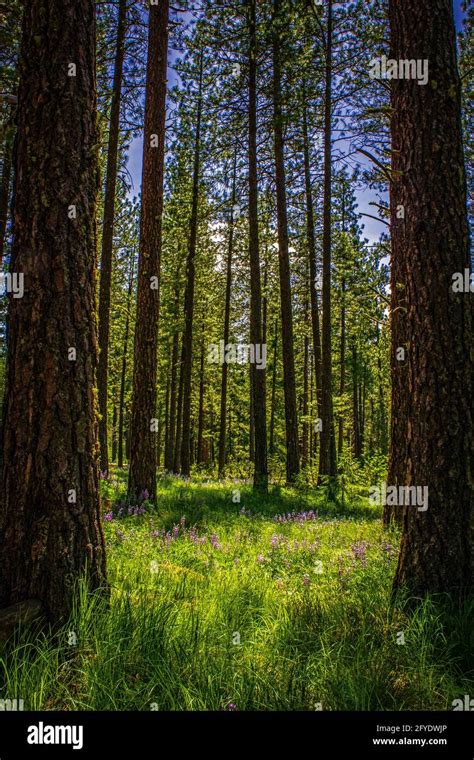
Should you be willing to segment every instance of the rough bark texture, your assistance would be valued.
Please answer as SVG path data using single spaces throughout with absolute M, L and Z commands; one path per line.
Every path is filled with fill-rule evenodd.
M 91 589 L 105 586 L 105 551 L 99 511 L 95 388 L 97 359 L 95 304 L 96 229 L 95 215 L 98 175 L 95 82 L 95 8 L 92 0 L 80 0 L 67 6 L 60 0 L 39 0 L 24 7 L 18 104 L 11 271 L 24 274 L 25 292 L 22 299 L 10 298 L 8 316 L 8 363 L 3 425 L 3 483 L 0 516 L 0 608 L 28 599 L 40 600 L 46 618 L 57 623 L 70 613 L 74 583 L 86 569 Z M 76 63 L 76 76 L 68 76 L 68 63 Z
M 332 374 L 331 319 L 331 256 L 332 252 L 331 217 L 332 182 L 331 151 L 332 128 L 331 122 L 332 100 L 332 0 L 328 0 L 328 14 L 326 46 L 324 128 L 324 185 L 323 218 L 322 307 L 322 366 L 321 389 L 321 408 L 320 415 L 322 422 L 320 445 L 319 476 L 335 476 L 337 467 L 333 407 Z
M 168 26 L 169 0 L 162 0 L 158 6 L 150 6 L 149 15 L 148 54 L 143 157 L 142 200 L 140 231 L 140 245 L 137 286 L 137 309 L 135 334 L 129 477 L 128 489 L 129 497 L 136 500 L 145 489 L 154 500 L 156 492 L 156 452 L 157 442 L 156 417 L 157 399 L 156 392 L 159 303 L 159 289 L 151 285 L 159 283 L 162 228 L 164 156 L 167 77 Z
M 100 415 L 99 426 L 100 462 L 101 470 L 107 472 L 109 468 L 108 453 L 107 389 L 108 381 L 108 356 L 110 325 L 110 310 L 114 222 L 115 212 L 115 197 L 117 173 L 120 123 L 120 111 L 126 23 L 126 0 L 120 0 L 119 9 L 113 86 L 110 116 L 103 220 L 99 299 L 99 357 L 97 377 L 99 408 Z
M 427 486 L 429 490 L 428 510 L 421 512 L 414 506 L 403 507 L 401 550 L 394 588 L 405 587 L 417 596 L 430 592 L 460 592 L 472 583 L 471 546 L 471 512 L 473 492 L 472 375 L 472 294 L 452 292 L 452 275 L 469 267 L 469 254 L 465 183 L 460 114 L 460 84 L 456 64 L 455 33 L 452 3 L 448 0 L 421 0 L 401 3 L 391 0 L 389 7 L 393 59 L 429 59 L 429 83 L 424 87 L 415 80 L 392 81 L 392 116 L 393 184 L 392 193 L 393 265 L 406 290 L 406 310 L 403 329 L 408 348 L 403 380 L 394 386 L 392 428 L 399 423 L 400 408 L 406 416 L 404 445 L 396 450 L 397 438 L 392 438 L 391 476 L 406 486 Z M 400 223 L 396 218 L 396 207 L 403 204 L 405 211 L 402 234 L 397 233 Z M 393 347 L 399 338 L 395 331 Z
M 274 144 L 279 261 L 281 314 L 282 328 L 283 374 L 285 402 L 286 446 L 286 467 L 287 483 L 295 482 L 299 472 L 298 429 L 297 411 L 292 310 L 289 257 L 288 228 L 286 198 L 286 182 L 284 160 L 283 122 L 281 88 L 280 38 L 282 27 L 282 19 L 280 13 L 279 0 L 274 0 L 274 30 L 272 43 L 273 57 L 273 97 L 274 119 Z
M 203 70 L 203 54 L 201 51 L 200 60 L 198 100 L 195 139 L 192 198 L 192 202 L 186 271 L 186 283 L 184 305 L 184 325 L 182 350 L 182 380 L 183 384 L 182 403 L 181 467 L 181 474 L 189 478 L 191 463 L 191 385 L 193 353 L 194 292 L 195 284 L 195 261 L 198 220 L 199 185 L 201 155 L 202 88 Z
M 258 223 L 258 186 L 257 161 L 257 79 L 256 2 L 252 0 L 248 3 L 249 43 L 249 123 L 248 127 L 249 213 L 249 248 L 251 293 L 250 308 L 250 342 L 255 346 L 263 344 L 262 303 Z M 266 368 L 257 368 L 255 363 L 250 365 L 251 409 L 253 422 L 254 488 L 266 491 L 268 484 L 266 406 Z

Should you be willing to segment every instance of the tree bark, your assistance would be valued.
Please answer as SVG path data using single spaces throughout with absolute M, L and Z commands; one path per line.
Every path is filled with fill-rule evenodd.
M 226 272 L 226 283 L 224 317 L 224 329 L 223 334 L 224 346 L 228 345 L 230 330 L 230 311 L 232 279 L 232 266 L 234 231 L 234 208 L 236 200 L 236 180 L 237 158 L 237 146 L 234 153 L 232 186 L 230 215 L 229 224 L 229 234 L 227 251 Z M 218 477 L 222 479 L 225 475 L 226 453 L 226 416 L 228 377 L 228 363 L 222 362 L 221 388 L 220 411 L 220 425 L 218 459 Z
M 7 380 L 3 425 L 3 483 L 0 513 L 0 608 L 30 599 L 38 599 L 49 622 L 64 621 L 71 611 L 75 581 L 85 573 L 91 590 L 106 586 L 104 539 L 100 522 L 97 450 L 97 411 L 94 392 L 97 363 L 97 337 L 95 311 L 96 228 L 95 223 L 98 171 L 95 79 L 95 4 L 90 0 L 80 0 L 67 6 L 60 0 L 41 0 L 24 6 L 18 99 L 11 271 L 24 273 L 25 292 L 22 299 L 9 298 Z M 68 76 L 68 61 L 76 63 L 76 76 Z
M 132 302 L 132 298 L 134 278 L 135 255 L 132 250 L 131 257 L 129 280 L 127 296 L 127 300 L 124 336 L 122 354 L 120 387 L 119 400 L 118 437 L 118 467 L 123 468 L 123 452 L 124 422 L 125 408 L 124 408 L 127 361 L 128 346 L 130 326 L 130 313 Z
M 274 333 L 273 348 L 272 382 L 271 395 L 271 409 L 270 422 L 269 445 L 269 451 L 272 456 L 275 452 L 275 425 L 276 403 L 276 388 L 278 349 L 278 318 L 275 321 Z
M 176 329 L 173 335 L 173 344 L 171 362 L 170 397 L 169 406 L 169 417 L 167 443 L 165 454 L 165 469 L 169 472 L 173 472 L 173 466 L 175 450 L 176 423 L 177 405 L 177 383 L 179 340 L 179 333 Z M 179 284 L 175 289 L 175 309 L 174 313 L 176 318 L 178 317 L 179 299 Z
M 324 140 L 324 185 L 323 222 L 322 311 L 322 348 L 321 411 L 322 429 L 320 439 L 319 479 L 323 476 L 335 477 L 337 468 L 333 408 L 332 375 L 331 316 L 331 256 L 332 252 L 331 217 L 332 183 L 331 148 L 332 131 L 331 122 L 332 100 L 332 0 L 328 0 L 328 11 L 325 74 Z
M 273 67 L 274 144 L 279 262 L 282 333 L 283 369 L 285 404 L 286 442 L 286 475 L 288 484 L 294 482 L 299 474 L 298 428 L 297 412 L 292 310 L 289 255 L 287 210 L 286 201 L 286 182 L 284 160 L 283 116 L 282 112 L 281 83 L 280 40 L 282 25 L 279 0 L 274 0 L 273 32 L 272 39 Z
M 358 383 L 358 379 L 359 373 L 357 351 L 355 344 L 352 347 L 352 385 L 353 407 L 353 454 L 356 460 L 361 458 L 361 441 L 360 418 L 359 402 Z
M 204 459 L 203 439 L 204 435 L 205 414 L 204 413 L 204 401 L 205 389 L 204 354 L 205 350 L 204 345 L 204 335 L 201 339 L 200 354 L 199 387 L 198 427 L 197 442 L 196 463 L 199 464 L 203 463 Z
M 251 295 L 250 302 L 250 342 L 254 347 L 263 345 L 262 303 L 258 219 L 258 178 L 257 155 L 257 51 L 256 6 L 255 0 L 248 0 L 248 26 L 249 36 L 248 59 L 249 70 L 248 91 L 249 98 L 248 109 L 248 149 L 249 215 L 249 247 Z M 259 368 L 253 362 L 250 366 L 251 415 L 253 431 L 254 474 L 253 481 L 254 489 L 266 492 L 268 487 L 266 400 L 266 367 Z
M 311 178 L 306 99 L 306 89 L 303 81 L 303 137 L 304 159 L 306 214 L 306 227 L 310 274 L 310 289 L 311 319 L 313 346 L 313 351 L 315 366 L 315 375 L 317 410 L 317 416 L 320 416 L 322 403 L 321 394 L 321 379 L 322 375 L 321 358 L 321 339 L 318 296 L 316 285 L 317 279 L 316 247 L 314 225 L 314 208 L 311 183 Z
M 120 122 L 120 114 L 126 21 L 126 0 L 120 0 L 119 9 L 113 86 L 110 115 L 104 207 L 102 238 L 102 252 L 100 266 L 99 312 L 99 355 L 97 379 L 100 419 L 99 424 L 100 462 L 101 470 L 107 472 L 109 468 L 108 455 L 108 357 L 110 326 L 110 312 L 114 223 L 115 213 L 115 201 L 119 146 Z
M 156 452 L 157 438 L 156 419 L 157 397 L 156 391 L 160 268 L 162 229 L 164 159 L 167 77 L 168 23 L 169 0 L 162 0 L 158 6 L 150 5 L 149 13 L 148 54 L 143 155 L 142 202 L 140 229 L 140 246 L 137 288 L 137 310 L 134 349 L 134 359 L 128 494 L 130 499 L 135 500 L 146 490 L 153 501 L 156 494 Z
M 457 596 L 472 585 L 471 534 L 473 439 L 472 427 L 473 315 L 472 293 L 453 291 L 453 275 L 470 269 L 464 162 L 462 141 L 460 82 L 457 67 L 453 8 L 450 0 L 420 0 L 416 3 L 402 3 L 390 0 L 391 55 L 395 60 L 416 59 L 429 60 L 429 83 L 423 87 L 415 79 L 392 81 L 392 168 L 393 182 L 391 202 L 393 259 L 396 275 L 402 275 L 407 307 L 403 328 L 408 348 L 403 383 L 396 383 L 393 400 L 392 427 L 397 424 L 401 407 L 406 417 L 404 445 L 397 451 L 392 440 L 390 480 L 393 476 L 406 486 L 428 487 L 428 508 L 422 512 L 415 506 L 403 506 L 401 551 L 393 588 L 404 588 L 417 598 L 427 593 L 447 592 Z M 405 208 L 405 220 L 396 218 L 399 205 Z M 396 297 L 391 307 L 399 307 Z
M 186 282 L 184 306 L 184 321 L 182 362 L 183 397 L 181 451 L 181 474 L 186 477 L 190 477 L 191 437 L 191 391 L 193 328 L 194 316 L 195 260 L 198 221 L 199 182 L 201 157 L 202 88 L 203 76 L 203 53 L 201 51 L 199 65 L 198 99 L 197 110 L 194 155 L 192 201 L 186 272 Z

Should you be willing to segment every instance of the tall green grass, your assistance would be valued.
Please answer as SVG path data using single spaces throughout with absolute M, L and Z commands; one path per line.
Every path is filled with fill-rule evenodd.
M 243 484 L 190 484 L 178 479 L 164 479 L 160 485 L 156 510 L 105 521 L 111 598 L 109 605 L 80 586 L 70 622 L 56 635 L 30 630 L 17 633 L 0 654 L 0 698 L 24 698 L 25 709 L 106 710 L 372 710 L 451 709 L 453 700 L 473 691 L 472 600 L 460 610 L 428 598 L 410 614 L 390 604 L 391 585 L 396 563 L 398 535 L 382 530 L 379 512 L 361 499 L 351 508 L 325 502 L 324 491 L 276 488 L 263 500 Z M 116 515 L 123 485 L 120 475 L 116 484 L 104 484 L 104 492 Z M 277 522 L 274 515 L 301 512 L 318 511 L 318 517 Z

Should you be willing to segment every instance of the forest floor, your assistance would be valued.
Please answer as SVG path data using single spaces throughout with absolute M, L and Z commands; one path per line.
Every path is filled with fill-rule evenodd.
M 401 606 L 391 607 L 391 586 L 397 559 L 399 536 L 382 528 L 379 509 L 359 499 L 357 507 L 341 507 L 326 501 L 321 489 L 271 488 L 267 498 L 253 494 L 250 486 L 233 481 L 188 483 L 178 478 L 160 479 L 156 510 L 145 501 L 132 515 L 119 501 L 125 490 L 125 472 L 102 484 L 106 512 L 104 517 L 111 596 L 110 608 L 82 591 L 71 623 L 56 636 L 23 634 L 0 657 L 0 695 L 25 699 L 25 709 L 148 710 L 370 710 L 452 709 L 452 701 L 473 690 L 467 677 L 472 641 L 472 610 L 442 612 L 429 599 L 409 616 Z

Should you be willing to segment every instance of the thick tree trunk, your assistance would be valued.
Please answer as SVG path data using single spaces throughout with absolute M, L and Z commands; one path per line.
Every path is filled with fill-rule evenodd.
M 232 266 L 234 231 L 234 208 L 236 200 L 236 180 L 237 158 L 237 147 L 234 154 L 231 202 L 229 225 L 229 234 L 227 251 L 226 272 L 226 283 L 224 317 L 224 329 L 223 334 L 224 346 L 228 345 L 230 330 L 230 311 L 232 279 Z M 228 363 L 222 362 L 221 388 L 220 409 L 220 425 L 219 442 L 218 465 L 218 477 L 222 479 L 225 475 L 226 453 L 226 427 L 228 372 Z
M 336 453 L 333 408 L 332 369 L 331 324 L 331 256 L 332 252 L 331 219 L 332 183 L 331 149 L 332 131 L 331 122 L 332 100 L 332 0 L 328 0 L 328 10 L 325 75 L 324 139 L 324 181 L 323 226 L 322 305 L 322 367 L 321 390 L 321 411 L 322 429 L 320 439 L 319 477 L 324 476 L 332 477 L 336 475 Z
M 156 418 L 157 396 L 156 390 L 160 267 L 162 228 L 164 159 L 167 75 L 168 27 L 169 0 L 162 0 L 158 6 L 150 5 L 149 13 L 148 55 L 143 155 L 142 200 L 140 231 L 140 249 L 137 288 L 137 310 L 134 349 L 134 357 L 129 478 L 128 493 L 130 499 L 137 499 L 145 489 L 153 501 L 156 491 L 156 447 L 157 439 Z
M 257 43 L 256 20 L 256 0 L 248 0 L 248 23 L 249 39 L 248 58 L 249 70 L 248 91 L 249 97 L 248 150 L 249 194 L 249 247 L 251 295 L 250 302 L 250 342 L 255 347 L 263 345 L 262 303 L 258 223 L 258 180 L 257 157 Z M 254 470 L 253 484 L 255 489 L 266 491 L 268 486 L 267 439 L 266 406 L 266 367 L 259 367 L 254 363 L 250 365 L 251 419 L 253 428 Z
M 122 356 L 119 401 L 118 434 L 118 467 L 123 468 L 123 442 L 124 436 L 125 396 L 125 390 L 127 366 L 128 343 L 129 339 L 130 323 L 130 312 L 132 304 L 132 298 L 134 279 L 135 255 L 132 250 L 131 256 L 129 280 L 127 296 L 126 312 Z
M 456 62 L 455 31 L 452 0 L 419 0 L 415 3 L 389 2 L 392 55 L 395 60 L 418 59 L 429 61 L 429 83 L 423 87 L 415 79 L 392 81 L 392 120 L 393 182 L 391 202 L 393 263 L 407 296 L 403 330 L 408 348 L 403 380 L 394 387 L 392 427 L 397 425 L 400 407 L 406 415 L 405 442 L 398 451 L 392 442 L 390 479 L 395 478 L 405 486 L 428 488 L 428 508 L 421 512 L 417 506 L 403 506 L 401 551 L 394 586 L 408 589 L 415 596 L 439 592 L 460 593 L 472 585 L 471 532 L 473 440 L 472 421 L 473 337 L 473 293 L 453 291 L 453 275 L 470 269 L 461 119 L 460 82 Z M 399 206 L 405 208 L 405 220 L 396 217 Z M 392 307 L 399 306 L 396 296 Z
M 186 271 L 186 284 L 184 306 L 183 359 L 182 367 L 183 395 L 181 451 L 181 474 L 186 477 L 190 476 L 191 454 L 190 448 L 191 424 L 191 392 L 193 331 L 194 313 L 195 261 L 198 220 L 199 183 L 201 156 L 202 87 L 203 75 L 203 55 L 201 51 L 200 62 L 194 156 L 193 177 L 192 202 Z
M 284 160 L 283 119 L 281 97 L 281 81 L 280 38 L 283 20 L 280 14 L 279 0 L 274 0 L 273 6 L 274 10 L 272 43 L 273 61 L 273 98 L 274 120 L 274 145 L 278 236 L 282 330 L 283 372 L 285 403 L 286 443 L 286 467 L 287 483 L 295 482 L 299 472 L 298 430 L 294 352 L 292 308 L 291 293 L 286 195 L 286 182 Z
M 39 599 L 46 616 L 53 624 L 67 617 L 71 609 L 74 582 L 86 572 L 91 589 L 105 586 L 105 554 L 99 507 L 97 448 L 97 412 L 94 392 L 97 362 L 97 339 L 95 309 L 96 228 L 95 219 L 98 173 L 95 79 L 95 4 L 90 0 L 79 0 L 66 6 L 61 0 L 39 0 L 24 7 L 21 55 L 21 71 L 18 98 L 11 271 L 24 273 L 25 297 L 10 298 L 8 314 L 8 363 L 3 425 L 3 483 L 0 516 L 0 607 L 5 607 L 29 599 Z M 68 61 L 76 62 L 75 76 L 68 76 Z
M 109 468 L 108 455 L 108 423 L 107 419 L 108 407 L 108 357 L 110 326 L 110 312 L 114 223 L 115 213 L 115 198 L 119 147 L 120 121 L 120 111 L 126 23 L 126 0 L 120 0 L 119 9 L 113 86 L 110 115 L 104 207 L 102 238 L 102 252 L 100 264 L 99 319 L 99 357 L 97 379 L 100 419 L 99 424 L 100 461 L 101 470 L 107 472 Z

